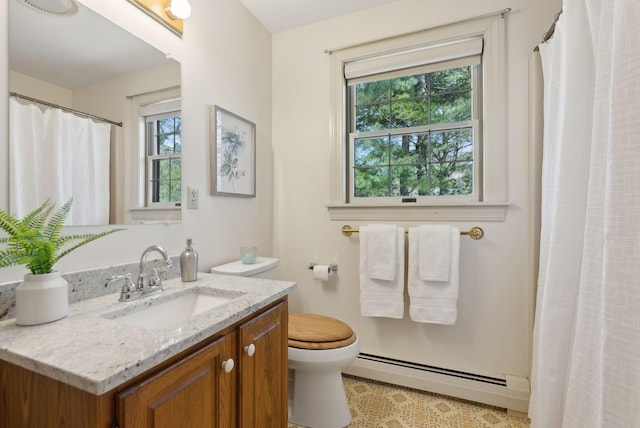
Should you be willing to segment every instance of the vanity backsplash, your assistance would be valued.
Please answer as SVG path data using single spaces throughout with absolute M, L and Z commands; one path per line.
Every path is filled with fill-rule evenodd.
M 113 293 L 118 293 L 122 286 L 122 281 L 118 281 L 108 282 L 107 279 L 116 275 L 124 275 L 128 273 L 132 274 L 135 281 L 139 268 L 139 262 L 126 264 L 64 274 L 63 277 L 69 282 L 69 304 Z M 14 318 L 15 316 L 15 290 L 21 281 L 6 283 L 0 284 L 0 320 Z M 179 257 L 171 257 L 173 264 L 166 272 L 159 273 L 163 281 L 164 280 L 180 277 L 180 266 Z M 153 268 L 156 260 L 152 260 L 148 262 L 149 268 Z M 162 260 L 157 260 L 158 265 L 161 264 Z

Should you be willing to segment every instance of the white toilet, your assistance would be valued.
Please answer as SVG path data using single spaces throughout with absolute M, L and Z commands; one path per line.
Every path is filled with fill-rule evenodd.
M 359 345 L 356 335 L 348 325 L 336 319 L 322 315 L 294 313 L 289 315 L 289 338 L 288 357 L 290 377 L 289 384 L 289 421 L 297 425 L 313 428 L 341 428 L 348 425 L 352 418 L 342 380 L 341 369 L 351 363 L 359 354 Z
M 289 400 L 289 422 L 311 428 L 341 428 L 348 425 L 352 418 L 342 380 L 341 369 L 352 362 L 359 354 L 359 344 L 356 335 L 348 325 L 336 319 L 322 315 L 312 314 L 289 314 L 289 345 L 288 349 L 289 383 L 288 390 Z M 246 265 L 239 260 L 212 268 L 210 272 L 219 274 L 268 278 L 274 278 L 279 259 L 258 257 L 255 264 Z

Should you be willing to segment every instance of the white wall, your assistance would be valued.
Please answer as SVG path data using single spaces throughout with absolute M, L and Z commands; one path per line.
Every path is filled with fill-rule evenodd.
M 73 95 L 71 90 L 36 79 L 20 73 L 9 71 L 9 90 L 16 93 L 27 96 L 45 100 L 58 105 L 71 108 L 72 104 Z
M 127 226 L 127 230 L 97 241 L 63 258 L 57 266 L 60 271 L 74 271 L 137 261 L 145 247 L 153 243 L 163 245 L 174 256 L 184 248 L 186 238 L 191 236 L 200 255 L 199 269 L 206 272 L 213 265 L 239 258 L 239 246 L 248 242 L 257 244 L 262 254 L 269 255 L 272 247 L 272 214 L 273 210 L 271 128 L 271 36 L 237 0 L 191 0 L 193 10 L 192 15 L 185 23 L 184 37 L 180 39 L 127 1 L 80 0 L 86 5 L 181 62 L 184 125 L 183 184 L 199 188 L 200 208 L 196 210 L 183 209 L 181 225 L 153 226 Z M 209 147 L 209 107 L 216 104 L 257 124 L 257 198 L 210 197 Z M 7 165 L 8 116 L 6 102 L 0 104 L 0 166 Z M 8 0 L 0 1 L 0 31 L 0 57 L 7 58 L 7 20 Z M 6 59 L 0 67 L 0 98 L 8 99 L 8 72 Z M 0 283 L 21 279 L 24 269 L 20 268 L 0 269 Z M 8 206 L 6 167 L 0 167 L 0 207 Z M 74 228 L 73 231 L 93 231 L 97 228 Z
M 530 365 L 534 278 L 532 243 L 530 233 L 531 209 L 528 193 L 529 171 L 527 121 L 528 58 L 562 4 L 560 0 L 533 1 L 529 0 L 480 2 L 469 0 L 446 2 L 431 0 L 399 0 L 370 10 L 277 34 L 273 37 L 273 126 L 275 210 L 274 237 L 275 253 L 281 260 L 279 275 L 299 283 L 290 300 L 290 311 L 316 312 L 334 316 L 350 324 L 359 336 L 362 352 L 475 373 L 528 377 Z M 360 317 L 359 309 L 358 270 L 358 239 L 344 237 L 340 232 L 343 222 L 331 221 L 325 205 L 329 200 L 330 119 L 331 115 L 330 57 L 324 50 L 440 25 L 507 8 L 513 8 L 506 18 L 507 101 L 508 199 L 510 205 L 504 222 L 449 222 L 465 230 L 475 225 L 483 227 L 486 235 L 480 242 L 462 237 L 460 293 L 456 326 L 443 326 L 415 323 L 408 320 L 408 305 L 403 320 Z M 331 282 L 323 284 L 312 279 L 307 267 L 310 262 L 339 264 L 338 273 Z M 407 222 L 404 227 L 420 224 Z M 363 223 L 349 222 L 356 227 Z

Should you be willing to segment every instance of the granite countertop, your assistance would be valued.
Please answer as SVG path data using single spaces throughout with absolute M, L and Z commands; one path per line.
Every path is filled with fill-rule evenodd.
M 248 316 L 291 292 L 296 284 L 292 282 L 199 273 L 197 282 L 182 283 L 180 278 L 164 281 L 164 292 L 132 302 L 118 302 L 119 294 L 112 294 L 83 301 L 70 305 L 68 316 L 61 320 L 37 326 L 17 326 L 14 319 L 0 321 L 0 359 L 4 360 L 71 385 L 88 392 L 99 395 L 109 391 L 123 383 Z M 176 294 L 188 293 L 191 288 L 200 288 L 203 293 L 208 293 L 239 296 L 197 316 L 190 320 L 162 328 L 153 327 L 149 328 L 125 323 L 108 317 L 134 312 L 142 307 L 161 303 Z M 167 312 L 166 317 L 171 318 L 172 314 Z

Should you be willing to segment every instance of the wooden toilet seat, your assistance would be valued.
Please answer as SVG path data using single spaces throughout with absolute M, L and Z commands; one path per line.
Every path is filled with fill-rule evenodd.
M 288 331 L 288 346 L 297 348 L 318 350 L 327 349 L 334 349 L 348 346 L 356 341 L 356 336 L 352 329 L 345 323 L 332 317 L 316 314 L 295 313 L 289 314 Z

